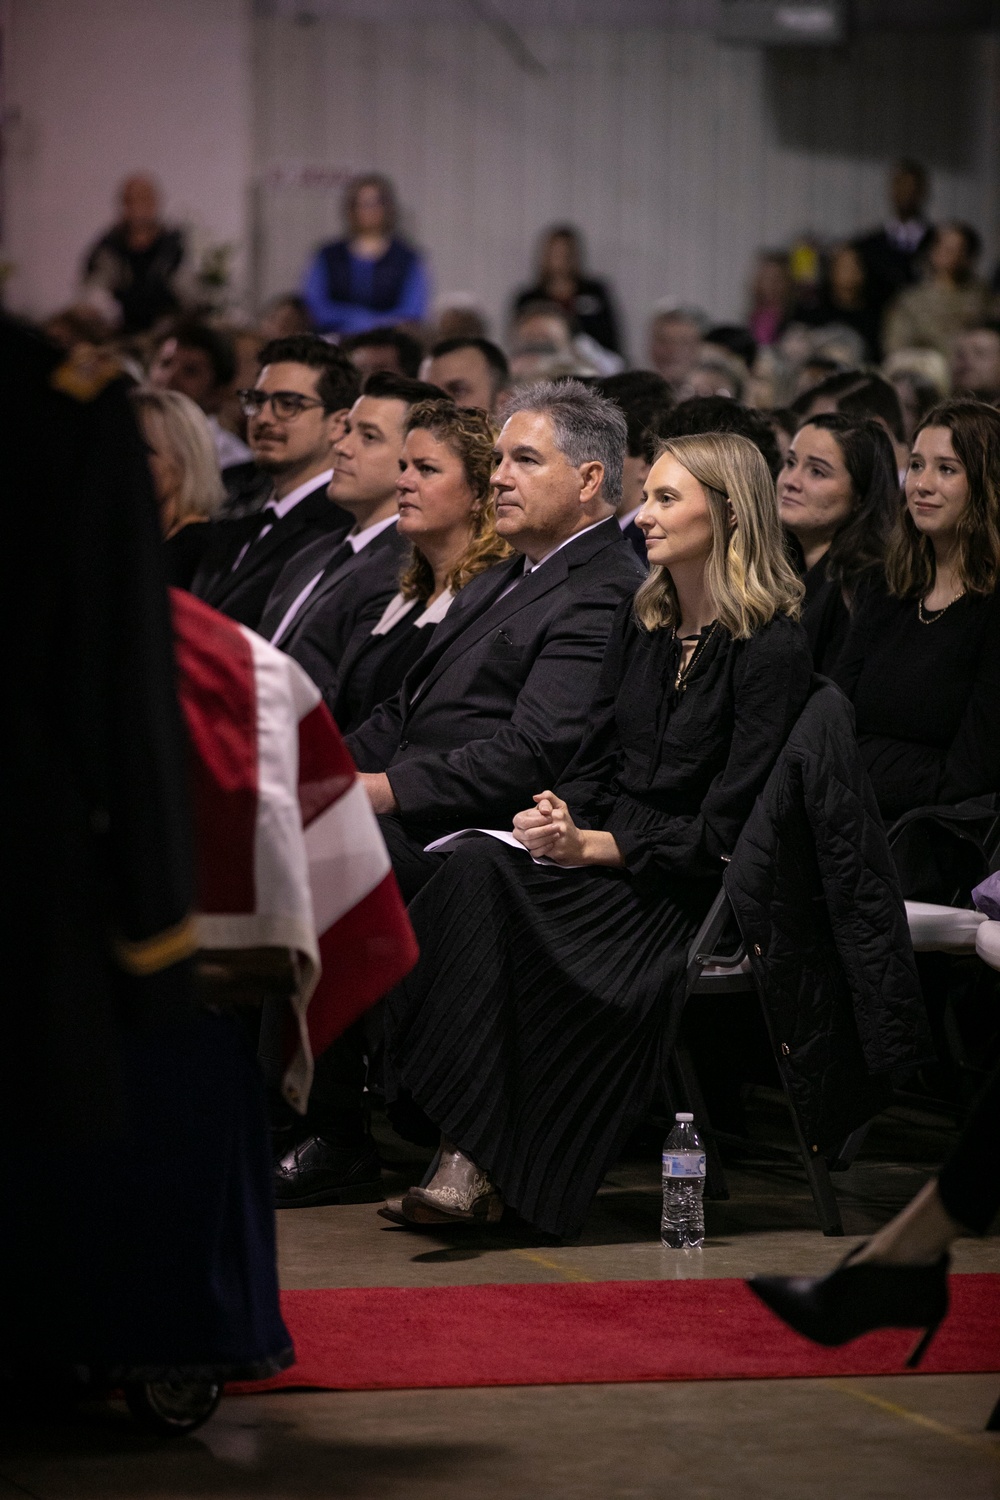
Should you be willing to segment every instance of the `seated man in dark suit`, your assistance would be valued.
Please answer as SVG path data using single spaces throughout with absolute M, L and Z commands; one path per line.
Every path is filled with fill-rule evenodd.
M 462 589 L 399 693 L 347 739 L 382 826 L 400 885 L 409 900 L 447 856 L 424 852 L 424 845 L 443 833 L 475 826 L 507 829 L 533 793 L 555 783 L 580 744 L 615 611 L 640 585 L 645 574 L 616 520 L 626 443 L 626 420 L 616 405 L 575 381 L 536 384 L 514 396 L 497 445 L 494 483 L 497 530 L 520 555 L 489 569 Z M 313 1134 L 284 1155 L 275 1172 L 276 1202 L 285 1208 L 381 1197 L 377 1151 L 363 1121 L 364 1038 L 352 1028 L 318 1062 L 307 1124 Z
M 352 518 L 326 497 L 332 474 L 332 445 L 342 432 L 346 415 L 359 393 L 359 378 L 353 365 L 334 346 L 315 335 L 298 335 L 271 341 L 261 352 L 261 368 L 255 389 L 239 393 L 249 421 L 248 438 L 257 466 L 272 477 L 273 493 L 261 512 L 216 523 L 204 562 L 193 580 L 192 591 L 217 609 L 250 628 L 257 629 L 269 595 L 283 568 L 295 555 L 317 539 L 341 538 L 351 528 Z
M 521 554 L 515 560 L 497 565 L 465 588 L 397 694 L 347 738 L 376 812 L 380 814 L 403 893 L 409 900 L 437 867 L 442 855 L 424 853 L 424 844 L 447 832 L 473 826 L 507 828 L 530 794 L 556 781 L 580 742 L 614 610 L 642 582 L 642 569 L 616 521 L 626 439 L 626 422 L 618 407 L 575 381 L 539 383 L 514 396 L 498 441 L 494 477 L 497 532 Z
M 295 556 L 278 578 L 261 619 L 259 633 L 300 662 L 332 707 L 343 650 L 356 629 L 374 624 L 398 589 L 400 568 L 410 546 L 396 529 L 398 498 L 396 484 L 400 474 L 406 416 L 412 404 L 442 396 L 435 386 L 382 371 L 369 377 L 345 421 L 344 431 L 333 447 L 334 471 L 327 490 L 329 500 L 353 518 L 349 533 L 320 538 Z
M 645 537 L 634 521 L 643 502 L 645 481 L 654 460 L 663 422 L 675 403 L 671 388 L 662 376 L 653 371 L 633 370 L 605 377 L 595 382 L 598 392 L 619 404 L 625 416 L 628 428 L 627 449 L 623 473 L 622 497 L 617 510 L 619 525 L 644 568 L 648 567 Z

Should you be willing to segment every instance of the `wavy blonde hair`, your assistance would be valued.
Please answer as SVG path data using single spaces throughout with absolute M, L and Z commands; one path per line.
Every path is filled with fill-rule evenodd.
M 759 448 L 743 436 L 727 433 L 709 433 L 668 439 L 661 444 L 656 458 L 668 452 L 702 485 L 707 499 L 712 528 L 712 549 L 706 565 L 706 583 L 720 624 L 736 639 L 745 639 L 779 613 L 798 619 L 804 589 L 786 556 L 772 476 Z M 681 612 L 669 570 L 655 565 L 634 599 L 636 618 L 648 630 L 678 625 Z
M 472 535 L 469 545 L 458 559 L 447 577 L 447 586 L 454 594 L 489 567 L 512 556 L 512 548 L 496 533 L 494 502 L 490 481 L 497 430 L 487 415 L 478 409 L 458 407 L 448 399 L 420 401 L 410 409 L 404 431 L 426 430 L 446 445 L 460 461 L 476 505 L 470 516 Z M 404 599 L 426 601 L 434 591 L 434 575 L 430 564 L 416 544 L 399 580 Z

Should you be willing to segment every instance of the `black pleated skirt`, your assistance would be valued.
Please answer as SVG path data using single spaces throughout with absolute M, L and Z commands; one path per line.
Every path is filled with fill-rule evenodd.
M 412 902 L 410 912 L 422 953 L 417 967 L 387 1000 L 386 1078 L 389 1101 L 408 1094 L 442 1132 L 489 1174 L 507 1204 L 536 1227 L 557 1236 L 579 1231 L 601 1182 L 654 1093 L 660 1073 L 664 1030 L 682 979 L 687 947 L 713 894 L 701 883 L 652 897 L 638 894 L 626 872 L 595 868 L 568 870 L 536 864 L 524 853 L 483 837 L 462 844 Z

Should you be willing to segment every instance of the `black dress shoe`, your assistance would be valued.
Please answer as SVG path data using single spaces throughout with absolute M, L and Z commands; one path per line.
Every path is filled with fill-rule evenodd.
M 874 1262 L 851 1263 L 860 1246 L 838 1268 L 823 1278 L 756 1276 L 748 1281 L 751 1290 L 791 1327 L 813 1341 L 830 1347 L 842 1344 L 875 1329 L 885 1327 L 919 1328 L 925 1330 L 906 1363 L 912 1369 L 919 1363 L 948 1308 L 948 1255 L 931 1265 L 913 1266 Z
M 346 1146 L 332 1143 L 318 1136 L 311 1136 L 288 1152 L 276 1166 L 274 1177 L 276 1207 L 301 1207 L 381 1201 L 383 1197 L 380 1163 L 374 1142 L 369 1136 L 356 1145 Z

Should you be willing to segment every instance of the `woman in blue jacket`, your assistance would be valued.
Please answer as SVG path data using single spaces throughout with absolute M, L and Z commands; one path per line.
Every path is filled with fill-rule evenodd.
M 381 175 L 369 174 L 351 180 L 343 198 L 348 237 L 321 246 L 307 273 L 302 292 L 318 331 L 349 335 L 403 323 L 418 323 L 424 319 L 430 298 L 427 270 L 420 255 L 394 233 L 398 214 L 394 190 L 390 181 Z

